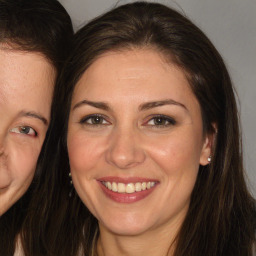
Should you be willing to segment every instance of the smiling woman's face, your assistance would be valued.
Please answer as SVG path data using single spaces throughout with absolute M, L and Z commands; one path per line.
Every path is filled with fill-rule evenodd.
M 174 65 L 168 63 L 156 52 L 152 50 L 128 50 L 121 52 L 111 52 L 100 57 L 88 68 L 76 86 L 73 96 L 69 121 L 67 142 L 73 183 L 78 194 L 84 203 L 99 221 L 101 231 L 106 230 L 116 234 L 127 235 L 141 234 L 148 231 L 160 228 L 178 228 L 183 220 L 189 206 L 190 198 L 197 176 L 199 166 L 208 164 L 207 158 L 210 154 L 210 142 L 208 136 L 203 135 L 202 121 L 199 103 L 192 92 L 183 71 Z
M 10 208 L 27 190 L 33 178 L 37 160 L 45 137 L 49 122 L 50 114 L 50 109 L 55 78 L 55 71 L 52 65 L 43 57 L 37 53 L 22 52 L 5 48 L 1 44 L 0 53 L 0 128 L 0 216 Z

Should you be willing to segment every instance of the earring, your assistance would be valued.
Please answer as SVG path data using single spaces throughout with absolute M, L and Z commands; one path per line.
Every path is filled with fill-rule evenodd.
M 71 198 L 73 193 L 73 185 L 72 187 L 73 183 L 71 173 L 72 172 L 69 172 L 70 184 L 71 188 L 69 194 L 70 199 Z
M 73 184 L 72 179 L 71 172 L 69 172 L 70 182 L 71 186 Z
M 212 160 L 212 156 L 210 155 L 207 160 L 208 160 L 208 161 L 210 164 Z

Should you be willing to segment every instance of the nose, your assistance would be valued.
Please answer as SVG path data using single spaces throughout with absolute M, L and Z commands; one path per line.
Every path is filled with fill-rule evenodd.
M 0 155 L 1 157 L 4 153 L 4 138 L 0 133 Z
M 117 168 L 124 169 L 132 168 L 144 162 L 146 157 L 145 153 L 142 146 L 141 145 L 138 136 L 133 132 L 128 130 L 125 131 L 116 131 L 112 133 L 110 137 L 110 141 L 106 154 L 106 161 L 110 164 L 116 166 Z

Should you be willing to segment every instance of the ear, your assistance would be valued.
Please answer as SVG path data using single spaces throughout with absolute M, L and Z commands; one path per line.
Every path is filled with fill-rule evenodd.
M 215 142 L 215 140 L 217 133 L 217 128 L 215 122 L 213 125 L 212 123 L 213 130 L 212 132 L 208 132 L 205 137 L 204 140 L 200 157 L 200 165 L 204 166 L 208 164 L 210 164 L 209 158 L 211 159 L 214 146 Z

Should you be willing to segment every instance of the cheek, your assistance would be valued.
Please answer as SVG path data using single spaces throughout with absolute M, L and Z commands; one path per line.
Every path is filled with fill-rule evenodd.
M 95 169 L 100 160 L 100 158 L 102 155 L 101 144 L 98 139 L 97 139 L 79 134 L 69 133 L 68 135 L 67 142 L 69 158 L 70 168 L 72 176 L 73 183 L 76 191 L 85 205 L 89 208 L 91 212 L 95 213 L 95 202 L 97 202 L 97 190 L 95 184 Z
M 13 178 L 14 181 L 16 185 L 20 185 L 21 186 L 26 183 L 26 184 L 30 183 L 34 175 L 35 170 L 38 157 L 40 152 L 40 148 L 36 145 L 33 146 L 29 145 L 23 145 L 22 147 L 20 146 L 16 147 L 16 149 L 12 150 L 11 167 L 12 165 L 11 170 Z
M 100 145 L 99 140 L 95 139 L 85 136 L 74 134 L 70 134 L 68 137 L 68 151 L 69 157 L 70 167 L 72 171 L 78 174 L 88 174 L 88 170 L 89 171 L 95 167 L 101 155 L 101 149 Z
M 18 146 L 15 143 L 15 147 L 9 147 L 10 150 L 5 159 L 4 168 L 3 172 L 8 172 L 9 178 L 8 186 L 5 192 L 1 194 L 0 215 L 10 208 L 13 204 L 21 198 L 27 190 L 31 183 L 34 175 L 36 164 L 38 157 L 39 151 L 36 147 L 26 146 Z
M 161 140 L 156 141 L 152 141 L 152 145 L 148 147 L 148 153 L 153 160 L 161 167 L 161 169 L 165 171 L 167 175 L 176 175 L 177 173 L 181 174 L 186 171 L 194 170 L 198 171 L 201 149 L 201 137 L 193 132 L 183 132 L 181 131 L 167 137 L 163 137 Z

